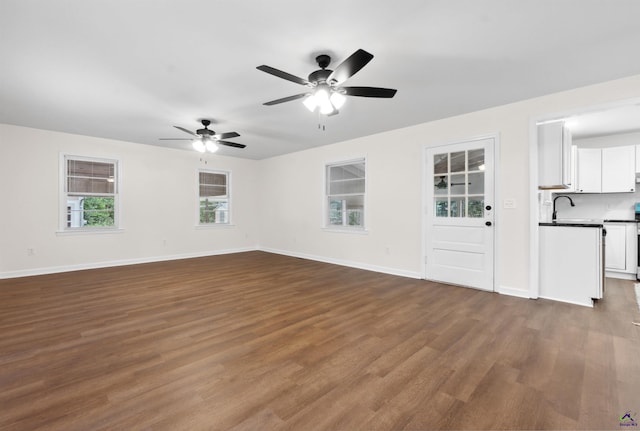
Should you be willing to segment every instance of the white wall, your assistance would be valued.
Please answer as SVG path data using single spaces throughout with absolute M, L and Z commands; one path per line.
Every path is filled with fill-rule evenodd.
M 530 223 L 537 223 L 537 207 L 535 221 L 530 221 L 530 197 L 537 189 L 529 184 L 529 145 L 532 122 L 539 117 L 640 96 L 640 75 L 624 79 L 564 92 L 459 116 L 261 161 L 260 167 L 262 216 L 260 220 L 260 242 L 263 249 L 413 276 L 419 276 L 423 273 L 422 260 L 422 198 L 423 150 L 425 146 L 433 146 L 495 134 L 500 137 L 496 180 L 500 199 L 497 203 L 497 278 L 499 291 L 525 296 L 529 296 Z M 367 234 L 342 234 L 324 231 L 322 227 L 323 171 L 326 162 L 350 159 L 362 156 L 367 156 L 368 191 L 367 196 Z M 502 209 L 504 199 L 515 200 L 516 208 Z
M 256 209 L 256 161 L 218 156 L 203 156 L 198 153 L 96 138 L 4 125 L 0 125 L 0 182 L 2 189 L 2 210 L 0 214 L 0 277 L 26 275 L 47 272 L 211 254 L 256 248 L 258 244 Z M 122 233 L 94 234 L 59 234 L 59 153 L 120 159 L 122 163 L 121 216 Z M 197 172 L 199 168 L 227 170 L 232 174 L 232 227 L 196 228 L 197 206 Z M 35 251 L 33 257 L 27 254 L 29 247 Z
M 525 296 L 529 294 L 530 223 L 537 223 L 537 206 L 533 212 L 535 220 L 530 221 L 530 196 L 536 196 L 537 188 L 529 184 L 529 145 L 532 121 L 543 116 L 640 97 L 640 80 L 637 76 L 564 92 L 459 116 L 260 161 L 210 156 L 207 167 L 233 170 L 235 227 L 224 230 L 194 230 L 195 170 L 201 166 L 198 155 L 188 152 L 9 126 L 0 126 L 0 182 L 3 188 L 3 209 L 0 213 L 0 275 L 79 265 L 96 265 L 116 261 L 203 254 L 258 247 L 263 249 L 415 277 L 422 275 L 422 184 L 424 148 L 489 135 L 500 136 L 496 180 L 500 199 L 496 204 L 498 287 L 500 291 Z M 120 157 L 123 161 L 123 234 L 97 236 L 57 236 L 58 158 L 61 151 L 91 156 Z M 348 234 L 322 230 L 324 164 L 328 162 L 350 159 L 367 156 L 367 234 Z M 167 217 L 148 221 L 143 206 L 159 202 L 171 202 Z M 150 180 L 162 181 L 170 192 L 162 194 L 146 190 Z M 25 205 L 22 212 L 7 210 L 14 201 Z M 502 209 L 505 198 L 516 202 L 515 209 Z M 35 248 L 36 256 L 27 256 L 26 248 Z M 152 163 L 159 168 L 145 168 Z
M 574 139 L 572 143 L 578 147 L 589 148 L 601 148 L 621 146 L 632 145 L 640 145 L 640 132 L 636 132 L 634 133 L 623 133 L 611 135 L 579 139 Z

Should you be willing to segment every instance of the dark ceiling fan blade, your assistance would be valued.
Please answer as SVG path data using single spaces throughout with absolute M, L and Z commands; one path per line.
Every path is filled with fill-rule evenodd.
M 272 67 L 266 65 L 262 65 L 257 67 L 257 69 L 283 79 L 302 85 L 310 85 L 309 81 L 305 79 L 296 76 Z
M 178 140 L 191 141 L 194 139 L 190 138 L 159 138 L 159 140 Z
M 173 126 L 176 128 L 184 132 L 197 137 L 198 135 L 191 131 L 187 129 L 183 128 L 179 126 Z
M 328 78 L 327 81 L 330 82 L 342 83 L 352 76 L 365 66 L 374 56 L 366 51 L 359 49 L 335 68 L 335 69 Z
M 225 132 L 227 133 L 222 133 L 214 135 L 213 138 L 217 140 L 222 139 L 226 139 L 238 137 L 241 135 L 236 132 Z
M 269 102 L 263 103 L 263 105 L 269 106 L 278 104 L 295 100 L 302 98 L 308 95 L 306 94 L 308 93 L 303 93 L 291 96 L 290 96 L 283 98 L 274 100 Z
M 397 91 L 398 90 L 394 89 L 374 87 L 342 87 L 343 90 L 345 90 L 345 94 L 351 96 L 369 97 L 378 98 L 393 98 Z
M 219 140 L 220 141 L 215 141 L 219 144 L 231 147 L 238 148 L 244 148 L 247 146 L 245 145 L 227 141 Z

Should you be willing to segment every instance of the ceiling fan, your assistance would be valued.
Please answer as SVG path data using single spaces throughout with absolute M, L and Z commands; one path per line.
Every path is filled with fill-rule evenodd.
M 211 121 L 206 119 L 200 120 L 204 128 L 196 130 L 195 133 L 189 130 L 179 126 L 173 126 L 176 128 L 195 137 L 196 138 L 160 138 L 160 140 L 192 140 L 194 149 L 202 153 L 206 151 L 213 153 L 219 149 L 218 145 L 222 145 L 237 148 L 245 148 L 246 145 L 223 140 L 241 136 L 235 132 L 220 133 L 218 134 L 214 131 L 207 128 L 211 123 Z
M 266 65 L 257 66 L 257 69 L 283 79 L 305 86 L 309 87 L 310 91 L 263 103 L 269 106 L 304 98 L 303 104 L 313 113 L 317 108 L 322 115 L 335 115 L 345 102 L 345 96 L 353 96 L 379 98 L 392 98 L 397 93 L 396 89 L 373 87 L 345 87 L 341 85 L 366 65 L 375 56 L 361 49 L 360 48 L 333 70 L 327 69 L 331 61 L 331 56 L 324 54 L 317 56 L 316 60 L 320 68 L 309 75 L 307 80 Z

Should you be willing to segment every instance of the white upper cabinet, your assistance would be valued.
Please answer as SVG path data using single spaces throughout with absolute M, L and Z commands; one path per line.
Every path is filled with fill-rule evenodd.
M 635 192 L 635 146 L 624 146 L 622 147 L 614 147 L 602 149 L 602 193 L 621 192 Z
M 577 153 L 577 163 L 578 167 L 577 172 L 578 192 L 585 193 L 601 193 L 602 173 L 602 154 L 601 149 L 583 148 L 578 148 Z
M 610 193 L 635 192 L 635 172 L 636 168 L 635 161 L 635 146 L 623 146 L 621 147 L 597 148 L 579 148 L 577 158 L 577 180 L 578 184 L 577 191 L 581 193 Z
M 537 125 L 538 139 L 538 184 L 540 189 L 567 189 L 571 188 L 572 179 L 571 176 L 571 136 L 570 132 L 564 125 L 563 120 Z

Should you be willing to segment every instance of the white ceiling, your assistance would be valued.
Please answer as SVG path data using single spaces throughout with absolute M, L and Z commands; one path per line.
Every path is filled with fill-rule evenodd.
M 570 116 L 565 118 L 565 124 L 570 128 L 573 139 L 580 139 L 626 133 L 635 133 L 640 132 L 640 103 L 631 104 L 630 104 L 603 109 Z
M 403 0 L 398 2 L 363 0 L 308 2 L 296 0 L 245 1 L 189 0 L 0 0 L 0 122 L 18 125 L 190 150 L 190 141 L 158 141 L 162 137 L 187 137 L 171 125 L 196 130 L 200 118 L 210 118 L 216 132 L 238 131 L 242 136 L 232 140 L 247 145 L 247 149 L 221 148 L 220 154 L 258 159 L 319 146 L 599 82 L 640 74 L 638 51 L 640 44 L 640 0 Z M 325 130 L 318 129 L 319 118 L 305 109 L 299 101 L 268 107 L 261 103 L 305 91 L 303 87 L 256 70 L 256 66 L 264 64 L 304 77 L 317 68 L 313 58 L 320 53 L 331 54 L 333 67 L 361 47 L 376 57 L 347 84 L 398 88 L 395 99 L 349 98 L 339 115 L 322 119 Z

